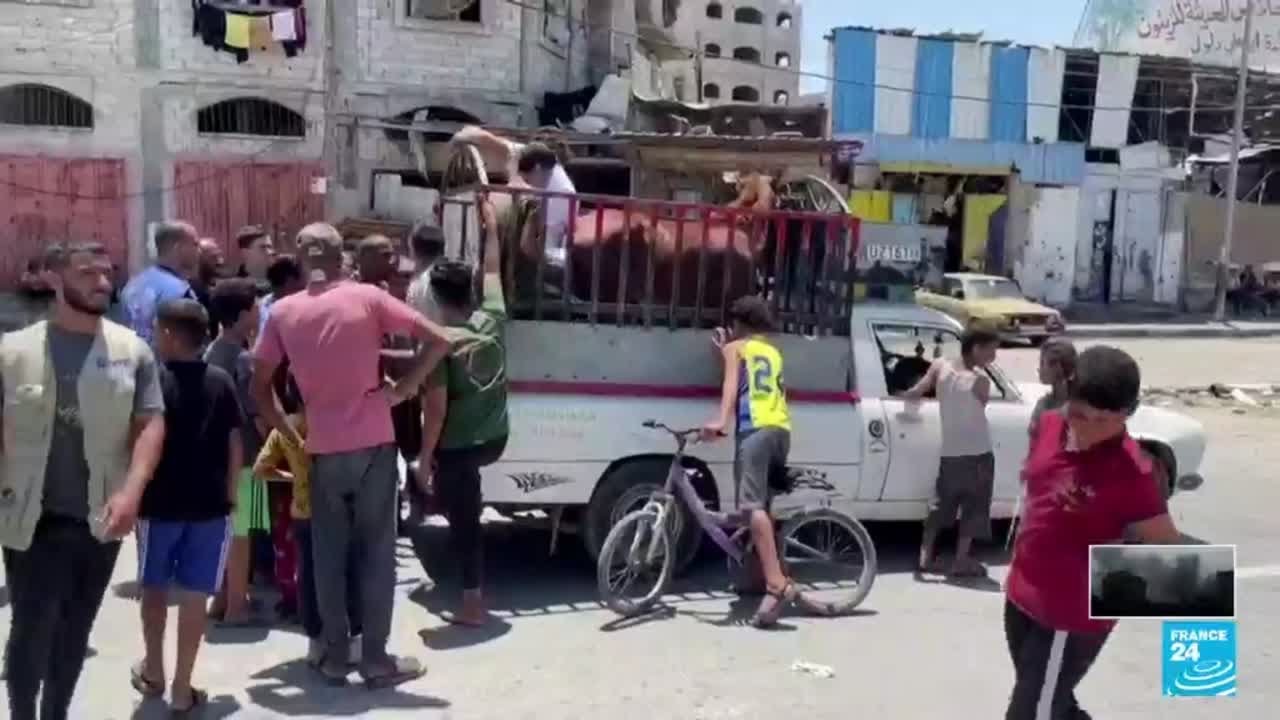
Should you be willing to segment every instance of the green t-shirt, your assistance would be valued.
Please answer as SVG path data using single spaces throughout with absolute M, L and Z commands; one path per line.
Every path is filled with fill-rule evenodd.
M 447 390 L 447 413 L 438 449 L 458 449 L 474 447 L 505 437 L 509 431 L 507 405 L 507 377 L 505 371 L 505 348 L 503 334 L 507 314 L 501 282 L 497 275 L 485 275 L 482 305 L 463 326 L 449 327 L 452 346 L 450 352 L 427 380 L 430 387 L 444 385 Z

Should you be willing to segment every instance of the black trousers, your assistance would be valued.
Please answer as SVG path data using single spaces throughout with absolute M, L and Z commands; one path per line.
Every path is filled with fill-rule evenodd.
M 480 520 L 483 508 L 480 469 L 497 461 L 506 449 L 507 437 L 469 448 L 438 450 L 435 456 L 437 466 L 433 485 L 435 493 L 450 527 L 450 539 L 459 568 L 464 591 L 481 588 L 483 563 Z
M 90 632 L 112 575 L 121 543 L 103 544 L 93 537 L 86 522 L 47 515 L 39 522 L 31 545 L 25 552 L 4 548 L 3 557 L 12 608 L 11 628 L 6 649 L 6 681 L 9 698 L 9 717 L 13 720 L 35 720 L 39 696 L 39 720 L 66 720 L 87 651 Z
M 1097 657 L 1108 637 L 1108 633 L 1068 633 L 1043 626 L 1006 600 L 1004 619 L 1006 638 L 1015 669 L 1015 684 L 1006 714 L 1006 720 L 1090 720 L 1090 715 L 1079 707 L 1074 691 Z

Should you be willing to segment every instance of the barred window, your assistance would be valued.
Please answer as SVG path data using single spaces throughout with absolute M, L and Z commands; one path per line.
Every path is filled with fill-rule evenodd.
M 90 129 L 94 127 L 93 107 L 87 102 L 65 91 L 50 86 L 38 84 L 17 84 L 0 88 L 0 123 L 16 125 Z
M 759 102 L 759 92 L 756 88 L 749 86 L 735 86 L 732 91 L 732 100 L 739 102 L 751 102 L 749 103 Z
M 278 103 L 259 98 L 236 98 L 206 106 L 197 112 L 198 132 L 202 134 L 230 134 L 278 137 L 306 137 L 306 123 L 302 115 Z
M 481 23 L 481 0 L 404 0 L 407 4 L 407 16 L 414 19 L 456 21 Z

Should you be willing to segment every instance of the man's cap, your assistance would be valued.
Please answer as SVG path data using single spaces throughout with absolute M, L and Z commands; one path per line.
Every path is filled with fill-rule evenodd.
M 338 230 L 328 223 L 312 223 L 300 230 L 297 236 L 297 248 L 299 257 L 340 257 L 343 249 L 343 240 Z
M 268 231 L 261 225 L 246 225 L 238 229 L 235 236 L 237 241 L 248 239 L 255 239 L 269 235 Z

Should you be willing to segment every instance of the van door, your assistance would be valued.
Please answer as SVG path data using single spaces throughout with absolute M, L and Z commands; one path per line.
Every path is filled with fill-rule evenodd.
M 886 475 L 880 494 L 880 501 L 927 501 L 933 495 L 938 468 L 941 439 L 940 419 L 937 401 L 932 395 L 920 401 L 907 402 L 900 395 L 912 387 L 923 377 L 934 360 L 943 357 L 954 357 L 959 355 L 959 338 L 954 331 L 940 327 L 909 324 L 877 323 L 872 328 L 886 378 L 886 395 L 882 401 L 888 441 L 892 450 Z

